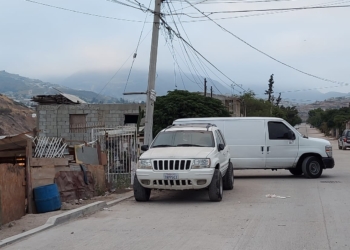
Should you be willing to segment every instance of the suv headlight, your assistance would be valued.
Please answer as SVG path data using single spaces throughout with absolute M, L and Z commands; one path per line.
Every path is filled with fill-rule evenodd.
M 326 147 L 325 145 L 325 150 L 327 155 L 329 156 L 327 157 L 332 157 L 332 146 L 328 145 Z
M 210 166 L 210 159 L 194 159 L 192 165 L 192 167 L 190 168 L 194 169 L 209 168 Z
M 138 168 L 141 169 L 152 169 L 152 164 L 151 160 L 147 159 L 148 160 L 139 160 Z

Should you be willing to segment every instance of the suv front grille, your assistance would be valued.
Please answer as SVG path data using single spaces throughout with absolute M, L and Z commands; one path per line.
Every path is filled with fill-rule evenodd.
M 163 170 L 168 170 L 166 171 L 173 170 L 189 170 L 191 166 L 191 160 L 153 160 L 153 169 L 157 171 L 158 170 L 162 171 Z

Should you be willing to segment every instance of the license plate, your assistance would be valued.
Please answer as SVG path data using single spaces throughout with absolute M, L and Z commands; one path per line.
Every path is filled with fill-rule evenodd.
M 179 175 L 176 173 L 164 173 L 164 175 L 163 175 L 165 180 L 175 180 L 179 179 Z

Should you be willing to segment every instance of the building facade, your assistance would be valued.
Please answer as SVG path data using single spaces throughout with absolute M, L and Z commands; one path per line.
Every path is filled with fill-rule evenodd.
M 77 144 L 88 141 L 91 137 L 90 133 L 92 128 L 112 128 L 117 126 L 132 125 L 136 125 L 139 114 L 139 108 L 145 109 L 145 104 L 87 104 L 51 104 L 45 105 L 39 104 L 36 109 L 37 115 L 37 129 L 40 136 L 64 138 L 71 145 Z

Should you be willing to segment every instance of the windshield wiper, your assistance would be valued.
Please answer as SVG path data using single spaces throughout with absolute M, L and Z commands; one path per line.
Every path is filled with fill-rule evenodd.
M 152 146 L 152 148 L 161 147 L 173 147 L 173 145 L 168 145 L 162 144 L 164 145 L 158 145 Z
M 205 147 L 201 145 L 191 144 L 179 144 L 176 146 L 182 146 L 187 147 L 185 146 L 192 147 Z

